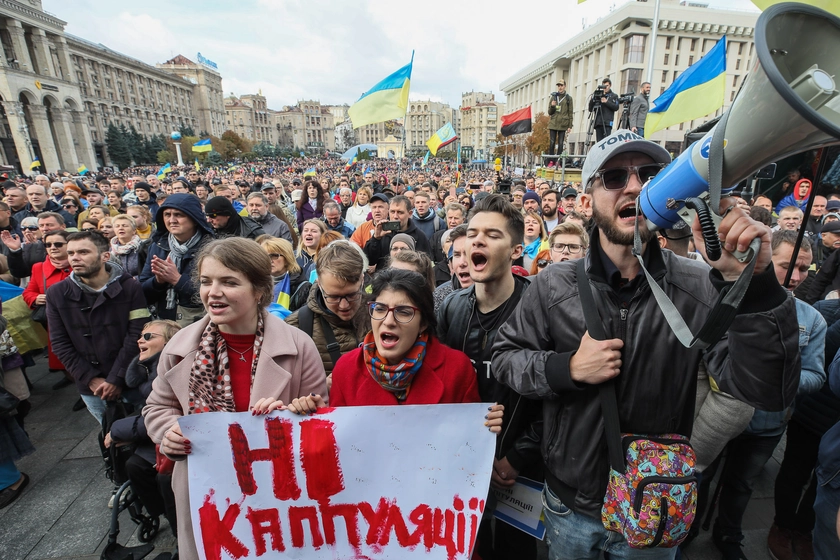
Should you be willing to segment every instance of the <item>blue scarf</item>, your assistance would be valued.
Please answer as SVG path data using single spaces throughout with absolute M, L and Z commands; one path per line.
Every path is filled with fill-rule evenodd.
M 524 253 L 527 257 L 531 259 L 535 259 L 539 251 L 540 246 L 543 241 L 539 236 L 536 240 L 524 247 Z

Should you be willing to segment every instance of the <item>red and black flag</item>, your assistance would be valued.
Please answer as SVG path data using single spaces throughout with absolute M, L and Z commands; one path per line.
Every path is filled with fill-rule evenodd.
M 502 117 L 501 135 L 507 136 L 524 133 L 528 133 L 532 131 L 531 112 L 531 107 L 529 106 L 520 110 Z

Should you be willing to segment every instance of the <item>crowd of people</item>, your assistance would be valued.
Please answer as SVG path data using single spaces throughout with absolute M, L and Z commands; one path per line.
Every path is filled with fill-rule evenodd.
M 776 517 L 767 542 L 775 559 L 840 558 L 836 524 L 840 498 L 840 367 L 833 362 L 840 345 L 840 201 L 816 195 L 811 181 L 794 170 L 779 201 L 731 195 L 720 231 L 725 256 L 708 262 L 697 225 L 642 234 L 644 267 L 696 333 L 746 266 L 729 253 L 761 239 L 754 273 L 726 336 L 707 348 L 684 348 L 676 339 L 632 251 L 636 203 L 643 181 L 672 160 L 664 149 L 641 138 L 614 144 L 600 137 L 578 183 L 555 184 L 534 175 L 507 182 L 488 169 L 465 171 L 440 163 L 423 170 L 388 161 L 360 162 L 355 170 L 331 159 L 255 162 L 220 170 L 191 168 L 162 179 L 147 167 L 83 178 L 41 175 L 0 184 L 0 279 L 24 287 L 23 297 L 49 335 L 48 356 L 56 390 L 74 383 L 81 397 L 74 410 L 87 409 L 101 424 L 115 403 L 135 412 L 107 427 L 105 446 L 135 444 L 127 469 L 132 488 L 151 516 L 166 516 L 177 535 L 180 558 L 198 558 L 189 507 L 186 458 L 193 450 L 176 423 L 183 415 L 223 411 L 265 414 L 281 408 L 305 415 L 320 407 L 495 402 L 479 422 L 498 435 L 491 485 L 504 490 L 521 475 L 542 482 L 549 558 L 637 557 L 625 534 L 607 530 L 600 517 L 615 474 L 603 390 L 615 391 L 620 432 L 652 438 L 678 434 L 690 442 L 697 483 L 696 511 L 669 513 L 700 518 L 713 504 L 708 492 L 716 473 L 722 490 L 712 537 L 724 559 L 744 558 L 742 521 L 755 480 L 787 430 L 787 447 L 776 484 Z M 0 337 L 4 387 L 20 401 L 0 419 L 0 508 L 18 499 L 30 480 L 14 463 L 33 450 L 24 430 L 28 408 L 24 368 L 35 363 L 6 344 Z M 474 553 L 482 559 L 537 558 L 537 540 L 510 525 L 490 521 L 495 502 L 491 491 Z M 679 548 L 645 549 L 644 558 L 674 558 Z M 687 547 L 701 523 L 693 525 L 676 539 Z M 580 302 L 585 290 L 596 302 L 588 311 Z M 801 210 L 815 196 L 808 221 Z M 808 230 L 801 247 L 795 232 Z

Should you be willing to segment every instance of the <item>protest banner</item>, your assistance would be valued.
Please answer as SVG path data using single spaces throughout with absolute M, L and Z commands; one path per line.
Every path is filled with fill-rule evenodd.
M 508 488 L 492 488 L 496 499 L 496 503 L 493 515 L 498 519 L 507 523 L 540 540 L 544 539 L 546 529 L 543 520 L 543 512 L 542 495 L 544 484 L 532 480 L 525 477 L 517 477 L 515 484 Z
M 249 413 L 215 413 L 184 416 L 179 425 L 194 449 L 188 458 L 190 502 L 195 539 L 202 560 L 245 559 L 268 557 L 319 559 L 381 559 L 434 558 L 451 560 L 470 558 L 488 492 L 496 438 L 483 424 L 488 404 L 456 404 L 424 406 L 352 407 L 327 409 L 313 416 L 297 416 L 285 410 L 266 416 L 253 416 Z

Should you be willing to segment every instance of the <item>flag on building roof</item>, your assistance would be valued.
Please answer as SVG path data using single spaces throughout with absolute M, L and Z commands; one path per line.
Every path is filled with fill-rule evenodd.
M 457 140 L 457 135 L 451 123 L 447 123 L 437 131 L 426 143 L 429 150 L 433 156 L 437 156 L 437 152 L 440 148 L 449 144 Z
M 87 167 L 83 164 L 77 169 L 77 172 L 81 175 L 83 175 L 89 171 Z
M 304 178 L 309 177 L 314 177 L 317 175 L 315 166 L 311 168 L 304 172 L 303 176 Z
M 195 143 L 192 147 L 192 151 L 197 153 L 208 152 L 212 150 L 211 138 L 206 138 Z
M 644 129 L 645 137 L 649 138 L 654 133 L 667 127 L 702 117 L 714 112 L 724 104 L 726 85 L 725 81 L 726 59 L 726 38 L 724 35 L 708 53 L 682 73 L 652 104 L 648 112 Z
M 354 129 L 370 124 L 382 122 L 392 119 L 404 118 L 408 106 L 411 74 L 412 70 L 414 52 L 410 63 L 382 80 L 361 96 L 359 100 L 347 110 Z
M 160 168 L 160 169 L 157 174 L 157 178 L 162 181 L 166 176 L 167 173 L 171 171 L 171 166 L 168 162 L 167 164 Z
M 32 170 L 36 168 L 37 167 L 41 167 L 41 164 L 38 158 L 39 157 L 36 157 L 30 166 L 30 170 Z
M 509 114 L 502 117 L 501 135 L 508 136 L 516 134 L 528 133 L 532 131 L 532 123 L 531 106 L 522 109 Z

